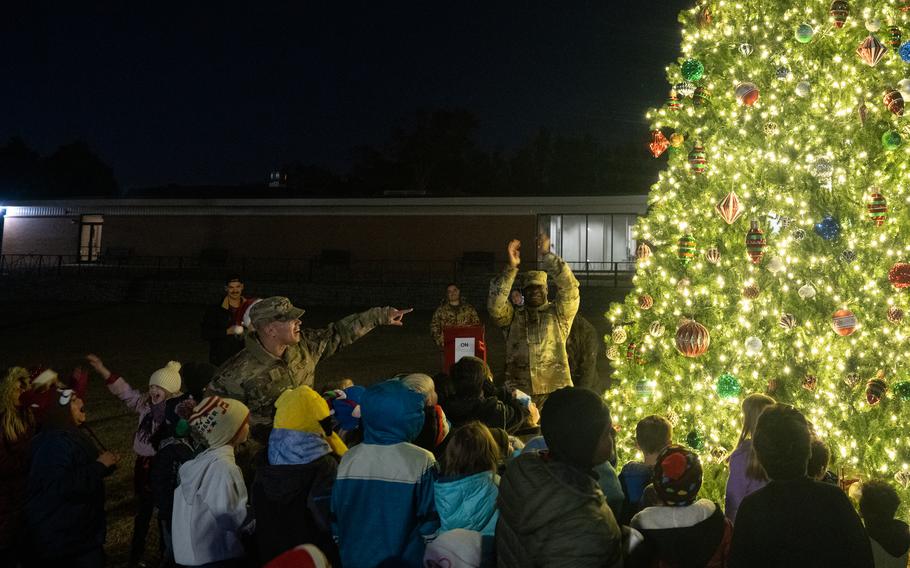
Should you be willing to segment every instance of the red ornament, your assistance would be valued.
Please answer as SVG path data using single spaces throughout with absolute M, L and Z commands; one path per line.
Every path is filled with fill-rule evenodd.
M 842 336 L 846 336 L 850 335 L 855 331 L 857 323 L 855 315 L 852 311 L 846 309 L 842 309 L 834 312 L 832 316 L 832 327 L 836 333 Z
M 898 89 L 891 89 L 884 94 L 883 101 L 889 111 L 898 116 L 902 116 L 904 113 L 904 100 L 902 95 Z
M 678 329 L 676 335 L 676 349 L 683 355 L 687 357 L 697 357 L 703 354 L 707 351 L 710 344 L 710 334 L 706 327 L 699 323 L 693 320 L 686 320 Z
M 895 263 L 889 271 L 888 277 L 892 285 L 896 288 L 901 289 L 910 287 L 910 264 L 906 263 Z
M 649 145 L 650 150 L 654 158 L 656 158 L 663 154 L 669 146 L 669 142 L 660 130 L 651 131 L 651 141 Z
M 901 309 L 894 306 L 890 306 L 887 312 L 887 318 L 890 323 L 897 324 L 901 323 L 904 316 L 904 311 Z
M 756 221 L 752 221 L 750 229 L 746 237 L 746 243 L 747 252 L 753 264 L 759 264 L 764 254 L 764 250 L 767 244 L 765 240 L 763 232 L 758 226 Z

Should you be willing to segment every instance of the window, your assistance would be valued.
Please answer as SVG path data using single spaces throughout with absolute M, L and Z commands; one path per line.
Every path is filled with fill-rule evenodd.
M 101 241 L 103 222 L 103 215 L 82 215 L 80 219 L 79 246 L 79 262 L 96 262 L 100 259 L 101 249 Z
M 635 242 L 632 237 L 632 228 L 637 218 L 636 215 L 616 214 L 598 214 L 596 215 L 541 215 L 538 222 L 539 230 L 550 235 L 551 242 L 556 252 L 576 271 L 602 271 L 629 270 L 634 262 Z

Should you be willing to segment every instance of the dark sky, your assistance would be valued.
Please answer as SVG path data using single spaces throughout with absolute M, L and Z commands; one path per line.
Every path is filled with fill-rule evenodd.
M 36 5 L 5 12 L 0 27 L 3 86 L 0 90 L 0 141 L 17 134 L 43 154 L 77 138 L 85 139 L 113 169 L 122 187 L 180 184 L 227 184 L 265 181 L 269 170 L 284 162 L 316 163 L 344 171 L 355 145 L 385 143 L 394 127 L 418 109 L 465 107 L 480 116 L 480 139 L 485 148 L 514 148 L 542 125 L 564 134 L 589 133 L 607 142 L 647 138 L 644 110 L 666 99 L 664 67 L 678 56 L 680 34 L 676 14 L 693 1 L 558 1 L 419 2 L 159 3 L 127 8 L 115 2 L 83 3 L 94 7 L 44 9 Z

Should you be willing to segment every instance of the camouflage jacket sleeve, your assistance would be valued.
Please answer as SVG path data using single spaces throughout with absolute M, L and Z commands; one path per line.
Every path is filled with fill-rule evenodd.
M 471 305 L 466 305 L 466 318 L 465 325 L 480 325 L 481 323 L 479 316 L 475 308 Z
M 580 305 L 579 283 L 568 265 L 563 259 L 552 253 L 547 253 L 542 259 L 541 263 L 543 268 L 554 281 L 558 288 L 557 295 L 555 301 L 559 312 L 564 320 L 566 328 L 564 332 L 567 336 Z
M 443 329 L 444 323 L 442 313 L 444 308 L 441 306 L 435 310 L 430 323 L 430 332 L 434 340 L 438 346 L 443 346 Z
M 514 313 L 514 309 L 509 299 L 509 295 L 518 272 L 517 268 L 507 266 L 500 275 L 491 280 L 487 302 L 487 308 L 493 323 L 499 327 L 506 327 L 511 323 Z
M 376 327 L 388 322 L 392 308 L 388 307 L 376 307 L 363 312 L 350 315 L 329 325 L 323 329 L 308 329 L 302 330 L 302 337 L 298 345 L 308 353 L 314 365 L 323 358 L 329 357 L 343 347 L 351 344 L 368 333 Z

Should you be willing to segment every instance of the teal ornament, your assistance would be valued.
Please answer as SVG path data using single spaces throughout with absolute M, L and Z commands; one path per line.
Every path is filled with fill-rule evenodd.
M 894 384 L 893 389 L 894 393 L 896 394 L 901 401 L 906 402 L 910 401 L 910 381 L 901 381 Z
M 814 35 L 814 30 L 811 25 L 804 23 L 799 25 L 795 32 L 795 39 L 799 42 L 804 44 L 809 43 L 812 39 Z
M 837 219 L 830 215 L 826 215 L 821 221 L 815 224 L 815 232 L 825 240 L 832 240 L 838 237 L 841 231 L 841 227 Z
M 651 396 L 654 392 L 654 388 L 647 379 L 639 379 L 635 384 L 635 390 L 637 395 L 641 397 L 647 397 Z
M 696 450 L 700 450 L 704 448 L 705 440 L 703 434 L 697 430 L 692 430 L 687 434 L 686 438 L 686 442 L 689 447 Z
M 724 373 L 717 379 L 716 388 L 717 394 L 722 398 L 736 398 L 740 393 L 742 388 L 738 379 L 734 376 L 728 373 Z
M 895 130 L 890 130 L 885 132 L 882 136 L 882 144 L 885 150 L 890 151 L 896 150 L 902 143 L 902 139 L 899 133 Z
M 700 80 L 704 75 L 704 67 L 702 63 L 696 59 L 688 59 L 682 63 L 681 69 L 683 78 L 687 81 L 695 82 Z

